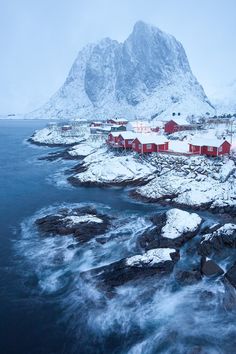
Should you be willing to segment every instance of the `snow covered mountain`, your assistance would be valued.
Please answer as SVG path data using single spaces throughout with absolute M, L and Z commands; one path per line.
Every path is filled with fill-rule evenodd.
M 99 119 L 117 116 L 121 116 L 131 119 L 138 117 L 145 117 L 170 116 L 173 111 L 179 112 L 183 115 L 194 114 L 198 115 L 214 111 L 201 86 L 193 75 L 183 46 L 172 36 L 163 32 L 157 28 L 140 21 L 135 24 L 129 37 L 122 43 L 106 38 L 95 44 L 90 44 L 80 51 L 74 63 L 64 84 L 44 106 L 28 115 L 32 117 L 51 118 L 70 118 L 78 117 L 90 119 Z
M 211 99 L 216 108 L 217 112 L 217 114 L 235 114 L 236 112 L 236 80 L 235 80 L 230 83 L 231 84 L 221 86 L 212 94 L 212 98 Z

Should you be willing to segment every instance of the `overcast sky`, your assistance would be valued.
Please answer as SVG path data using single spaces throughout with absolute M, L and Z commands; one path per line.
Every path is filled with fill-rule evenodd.
M 0 0 L 0 113 L 7 113 L 11 112 L 24 113 L 39 107 L 62 85 L 73 62 L 79 50 L 87 43 L 96 41 L 104 37 L 109 37 L 122 41 L 129 35 L 135 22 L 141 20 L 152 24 L 169 33 L 173 34 L 184 46 L 193 72 L 205 89 L 206 93 L 211 95 L 219 86 L 236 79 L 236 0 Z

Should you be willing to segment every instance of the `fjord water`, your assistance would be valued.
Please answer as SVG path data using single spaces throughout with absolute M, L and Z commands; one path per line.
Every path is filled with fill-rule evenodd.
M 198 284 L 180 289 L 176 286 L 172 275 L 160 283 L 154 283 L 152 279 L 133 286 L 122 287 L 114 298 L 108 298 L 98 292 L 92 284 L 85 284 L 80 277 L 80 272 L 100 265 L 109 263 L 135 253 L 136 238 L 149 224 L 145 216 L 163 209 L 159 206 L 132 202 L 121 189 L 74 188 L 66 184 L 63 171 L 76 163 L 69 161 L 39 161 L 38 157 L 46 155 L 50 151 L 58 150 L 30 145 L 25 141 L 35 130 L 44 126 L 46 121 L 0 121 L 0 226 L 0 353 L 46 354 L 57 353 L 110 353 L 148 354 L 157 353 L 175 354 L 206 353 L 234 353 L 236 345 L 235 334 L 235 310 L 226 310 L 230 300 L 226 301 L 223 296 L 224 290 L 222 283 L 204 281 Z M 56 211 L 57 206 L 67 206 L 82 205 L 90 202 L 101 211 L 105 212 L 116 218 L 116 228 L 110 232 L 111 241 L 103 245 L 92 241 L 79 247 L 73 247 L 75 241 L 70 237 L 42 237 L 35 228 L 34 222 L 37 217 Z M 187 266 L 180 262 L 178 266 Z
M 125 200 L 119 190 L 102 190 L 95 188 L 77 188 L 58 186 L 54 182 L 60 180 L 60 172 L 74 164 L 70 162 L 65 163 L 61 161 L 55 162 L 39 161 L 38 157 L 46 155 L 50 151 L 56 150 L 43 147 L 38 147 L 27 143 L 26 139 L 37 129 L 44 127 L 47 122 L 43 121 L 0 120 L 0 164 L 1 168 L 0 183 L 0 263 L 0 353 L 69 353 L 75 344 L 66 323 L 61 322 L 62 313 L 58 302 L 63 294 L 47 296 L 37 290 L 38 281 L 32 264 L 25 261 L 27 249 L 20 251 L 22 234 L 21 229 L 22 222 L 43 208 L 49 207 L 55 204 L 86 202 L 105 203 L 118 211 L 124 209 L 139 213 L 143 210 L 152 210 L 150 206 L 145 207 Z M 29 249 L 29 252 L 38 253 L 38 249 Z M 38 263 L 44 261 L 38 257 Z M 33 232 L 30 237 L 34 238 Z M 25 247 L 29 246 L 26 241 Z

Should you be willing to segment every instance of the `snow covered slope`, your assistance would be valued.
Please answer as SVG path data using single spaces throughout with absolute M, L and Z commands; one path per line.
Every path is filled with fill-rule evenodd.
M 213 109 L 200 85 L 192 73 L 183 46 L 172 36 L 163 32 L 157 28 L 140 21 L 135 24 L 130 36 L 122 43 L 106 38 L 97 43 L 86 46 L 78 55 L 63 86 L 59 90 L 43 107 L 26 116 L 34 118 L 64 118 L 79 117 L 89 119 L 97 119 L 115 116 L 121 116 L 131 119 L 138 116 L 149 118 L 159 115 L 169 117 L 173 111 L 180 112 L 184 115 L 212 113 Z
M 212 95 L 212 101 L 216 108 L 218 114 L 235 114 L 236 112 L 236 80 L 234 80 L 234 81 L 227 85 L 218 87 L 216 90 Z

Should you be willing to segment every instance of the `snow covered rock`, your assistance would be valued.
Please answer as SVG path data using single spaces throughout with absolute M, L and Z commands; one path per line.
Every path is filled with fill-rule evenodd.
M 234 187 L 236 178 L 235 169 L 235 163 L 231 160 L 220 162 L 208 159 L 202 156 L 191 157 L 165 156 L 156 156 L 153 161 L 159 166 L 159 171 L 149 183 L 136 189 L 134 196 L 147 201 L 170 201 L 177 206 L 188 206 L 200 209 L 210 209 L 224 213 L 236 214 L 236 191 Z
M 162 237 L 166 238 L 175 239 L 187 233 L 195 232 L 199 227 L 201 223 L 202 219 L 201 218 L 198 214 L 194 213 L 190 213 L 179 209 L 171 209 L 166 213 L 167 219 L 166 224 L 162 229 Z
M 196 235 L 199 231 L 202 220 L 200 216 L 195 213 L 191 213 L 177 209 L 172 209 L 166 212 L 155 216 L 151 218 L 151 220 L 155 226 L 147 230 L 143 233 L 139 239 L 139 243 L 141 247 L 147 250 L 159 247 L 169 247 L 178 248 L 182 246 L 183 244 Z
M 36 224 L 40 232 L 44 234 L 55 235 L 74 235 L 79 242 L 86 242 L 95 236 L 103 234 L 106 231 L 110 224 L 110 220 L 108 216 L 99 213 L 93 208 L 87 207 L 82 208 L 68 209 L 67 208 L 58 210 L 57 214 L 51 214 L 36 220 Z
M 35 144 L 42 145 L 53 146 L 68 145 L 72 145 L 80 142 L 87 138 L 89 133 L 88 130 L 84 129 L 82 131 L 79 129 L 73 129 L 70 131 L 64 132 L 60 127 L 56 128 L 51 128 L 47 127 L 40 130 L 36 131 L 33 135 L 29 140 L 31 142 Z
M 64 84 L 44 106 L 36 111 L 29 114 L 31 118 L 35 117 L 60 118 L 80 117 L 87 119 L 94 119 L 94 117 L 107 117 L 117 115 L 123 116 L 129 119 L 144 115 L 148 118 L 160 116 L 168 119 L 173 111 L 180 112 L 185 116 L 190 114 L 201 115 L 207 112 L 214 113 L 213 108 L 209 102 L 202 88 L 192 73 L 183 46 L 172 36 L 139 20 L 135 25 L 129 37 L 122 43 L 106 38 L 95 44 L 90 44 L 80 51 L 74 63 Z
M 175 249 L 164 248 L 158 249 L 151 250 L 141 255 L 136 255 L 101 267 L 84 272 L 81 274 L 84 280 L 92 279 L 96 281 L 97 287 L 108 292 L 114 290 L 114 288 L 121 286 L 131 281 L 141 280 L 151 276 L 159 276 L 170 273 L 172 271 L 175 264 L 179 259 L 179 253 Z
M 229 223 L 222 226 L 213 232 L 205 235 L 203 235 L 203 239 L 200 244 L 199 247 L 199 253 L 204 256 L 209 256 L 213 253 L 220 253 L 225 250 L 228 249 L 236 249 L 236 225 L 231 223 Z
M 145 254 L 141 255 L 136 255 L 127 259 L 126 261 L 126 265 L 133 267 L 141 267 L 145 266 L 152 267 L 158 267 L 159 264 L 166 261 L 172 261 L 171 254 L 171 253 L 175 253 L 175 249 L 165 248 L 161 248 L 157 249 L 153 249 L 146 252 Z
M 86 140 L 79 144 L 68 150 L 68 154 L 74 158 L 83 158 L 95 152 L 101 147 L 105 144 L 105 138 L 101 136 L 96 136 L 90 135 Z
M 81 172 L 74 175 L 67 179 L 74 185 L 96 185 L 101 186 L 137 184 L 142 183 L 151 179 L 154 177 L 155 167 L 134 157 L 134 155 L 132 154 L 120 156 L 116 156 L 105 148 L 101 148 L 84 159 L 84 160 Z

